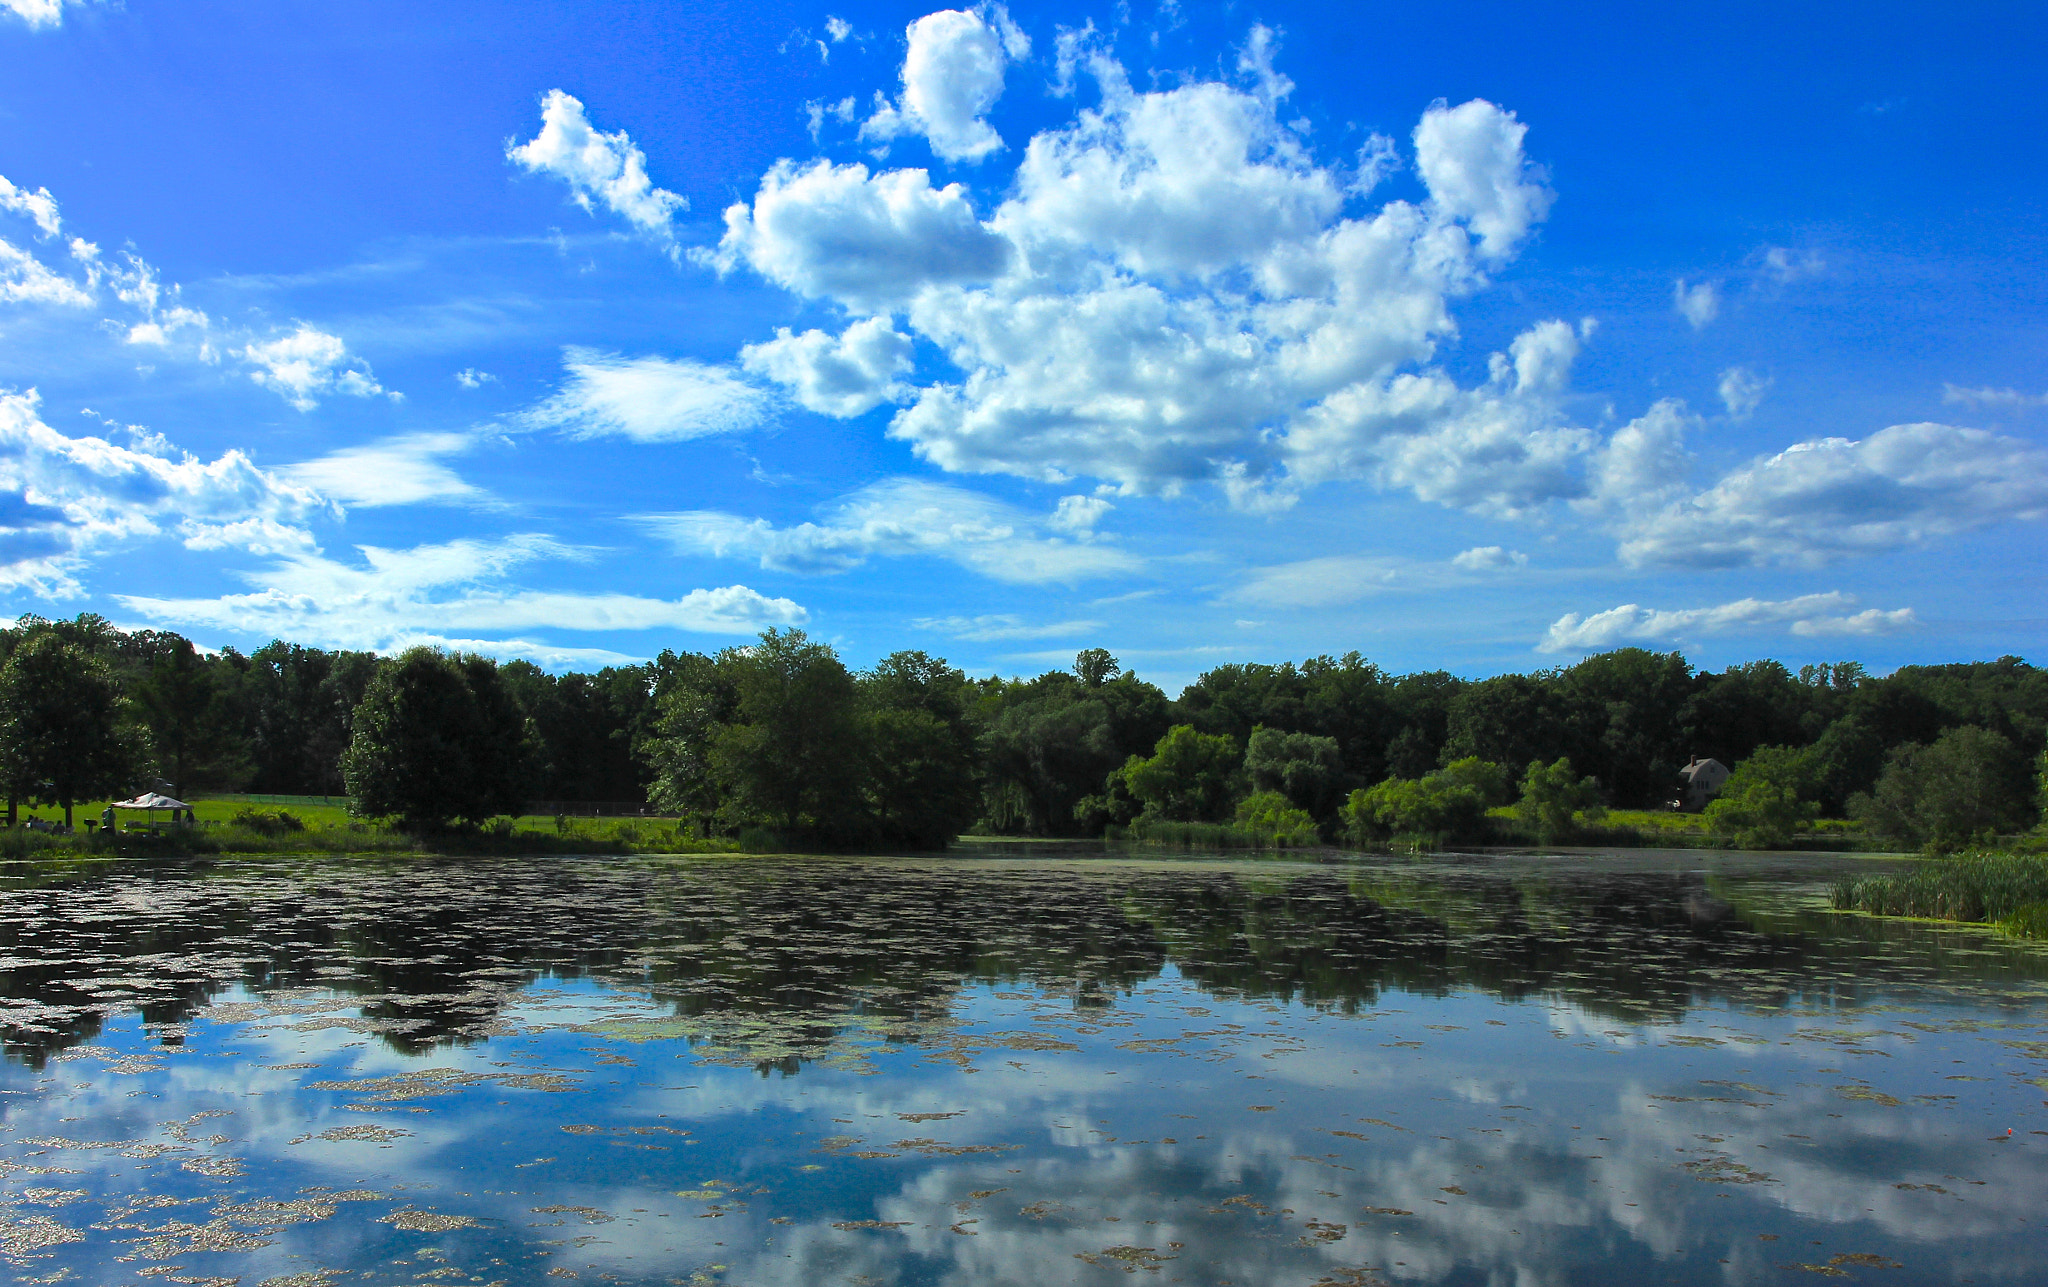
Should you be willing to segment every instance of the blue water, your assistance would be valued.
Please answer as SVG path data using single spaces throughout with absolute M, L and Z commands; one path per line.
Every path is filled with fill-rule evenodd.
M 0 1008 L 9 1056 L 0 1077 L 0 1248 L 13 1282 L 271 1284 L 495 1283 L 976 1284 L 1776 1283 L 1822 1276 L 1891 1284 L 2048 1281 L 2040 1202 L 2048 1172 L 2048 953 L 1982 932 L 1828 913 L 1826 884 L 1855 859 L 1687 854 L 1309 864 L 998 859 L 496 860 L 22 873 L 0 888 Z

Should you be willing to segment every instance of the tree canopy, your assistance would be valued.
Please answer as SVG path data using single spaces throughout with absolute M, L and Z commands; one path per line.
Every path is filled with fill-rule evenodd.
M 411 829 L 435 829 L 457 819 L 472 823 L 523 811 L 531 785 L 534 750 L 524 717 L 501 681 L 497 665 L 487 658 L 418 647 L 404 653 L 372 678 L 352 716 L 353 732 L 339 765 L 356 812 L 367 816 L 394 818 Z

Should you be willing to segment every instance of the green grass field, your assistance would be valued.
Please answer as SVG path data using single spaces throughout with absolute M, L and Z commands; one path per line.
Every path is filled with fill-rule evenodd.
M 311 829 L 343 828 L 354 822 L 342 797 L 241 796 L 219 797 L 196 795 L 189 801 L 199 822 L 226 824 L 245 811 L 261 814 L 288 813 Z M 647 827 L 673 828 L 675 819 L 645 818 L 568 818 L 569 829 L 605 835 L 621 823 L 638 822 Z M 514 820 L 517 829 L 557 832 L 553 815 L 524 815 Z M 99 820 L 110 801 L 99 800 L 75 806 L 73 816 L 75 824 Z M 24 807 L 19 810 L 20 819 L 35 817 L 54 824 L 63 821 L 62 809 L 47 807 L 32 809 Z M 124 829 L 145 824 L 150 816 L 141 811 L 117 810 L 115 816 Z M 158 812 L 154 817 L 159 826 L 170 821 L 168 812 Z
M 705 840 L 686 834 L 678 820 L 649 817 L 557 818 L 551 815 L 528 815 L 499 822 L 479 833 L 451 835 L 433 843 L 352 817 L 339 797 L 236 796 L 214 797 L 196 794 L 189 802 L 200 825 L 195 833 L 172 829 L 168 811 L 153 816 L 161 838 L 153 843 L 145 833 L 151 817 L 143 811 L 118 810 L 119 844 L 124 850 L 130 842 L 170 844 L 174 848 L 223 853 L 362 852 L 424 851 L 453 845 L 462 849 L 570 852 L 580 851 L 682 853 L 726 852 L 734 847 L 730 840 Z M 109 802 L 101 799 L 74 807 L 75 837 L 47 837 L 61 845 L 87 843 L 86 821 L 97 824 Z M 19 818 L 61 823 L 61 809 L 19 809 Z M 9 834 L 19 842 L 45 839 L 17 830 Z M 94 850 L 110 842 L 100 835 L 91 837 Z M 283 822 L 285 815 L 300 825 L 294 828 Z

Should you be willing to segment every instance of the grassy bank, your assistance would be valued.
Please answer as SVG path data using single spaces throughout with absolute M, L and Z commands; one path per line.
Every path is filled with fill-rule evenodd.
M 1208 851 L 1262 851 L 1283 852 L 1325 847 L 1294 844 L 1273 836 L 1226 823 L 1182 822 L 1139 818 L 1127 826 L 1110 825 L 1105 832 L 1103 847 L 1109 850 L 1161 850 L 1183 852 Z
M 1861 911 L 1879 915 L 1921 917 L 1966 923 L 1990 923 L 2027 938 L 2048 938 L 2048 855 L 1974 851 L 1947 857 L 1918 860 L 1904 873 L 1844 879 L 1833 890 L 1833 905 L 1839 909 Z
M 0 858 L 18 861 L 78 857 L 134 857 L 191 855 L 380 854 L 487 854 L 690 853 L 730 852 L 737 846 L 731 839 L 695 837 L 678 820 L 654 818 L 562 818 L 535 815 L 497 819 L 485 826 L 418 835 L 351 817 L 340 804 L 306 802 L 278 804 L 201 798 L 192 801 L 197 827 L 169 827 L 166 813 L 158 813 L 156 833 L 141 829 L 146 815 L 123 810 L 116 815 L 124 829 L 111 833 L 79 827 L 70 835 L 18 829 L 0 831 Z M 79 822 L 99 819 L 104 801 L 74 810 Z M 22 816 L 61 823 L 61 812 L 23 809 Z
M 1582 822 L 1570 843 L 1579 846 L 1623 848 L 1682 848 L 1715 849 L 1739 847 L 1731 836 L 1713 832 L 1704 814 L 1641 810 L 1607 810 L 1594 822 Z M 1874 842 L 1857 823 L 1842 819 L 1817 819 L 1795 835 L 1782 848 L 1795 851 L 1845 852 L 1870 849 Z M 1540 839 L 1517 820 L 1512 809 L 1497 809 L 1489 812 L 1493 838 L 1485 843 L 1536 846 Z
M 1614 810 L 1603 813 L 1597 822 L 1583 822 L 1569 838 L 1550 841 L 1582 847 L 1711 849 L 1732 847 L 1731 838 L 1713 833 L 1704 815 L 1646 810 Z M 1273 839 L 1228 823 L 1187 823 L 1140 819 L 1125 827 L 1110 826 L 1104 844 L 1111 850 L 1224 851 L 1285 850 L 1291 846 L 1274 843 Z M 1511 807 L 1488 811 L 1481 830 L 1471 835 L 1437 836 L 1396 835 L 1382 849 L 1433 849 L 1468 846 L 1543 847 L 1544 841 L 1518 819 Z M 1847 852 L 1871 848 L 1872 841 L 1854 822 L 1823 818 L 1799 834 L 1786 847 L 1793 850 Z M 1326 847 L 1352 848 L 1341 839 Z

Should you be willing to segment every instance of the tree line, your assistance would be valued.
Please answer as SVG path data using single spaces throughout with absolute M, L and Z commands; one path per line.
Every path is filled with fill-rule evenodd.
M 1472 680 L 1437 671 L 1392 675 L 1358 655 L 1216 666 L 1172 698 L 1098 648 L 1036 678 L 973 677 L 924 651 L 895 652 L 861 671 L 800 631 L 767 631 L 755 642 L 710 653 L 665 651 L 652 662 L 556 676 L 533 665 L 415 649 L 394 657 L 273 642 L 251 653 L 203 651 L 173 632 L 119 630 L 89 613 L 67 622 L 25 618 L 0 634 L 0 784 L 11 800 L 60 804 L 100 797 L 151 775 L 184 792 L 352 795 L 361 812 L 422 826 L 515 813 L 533 801 L 642 803 L 713 836 L 760 828 L 835 846 L 931 846 L 965 830 L 1029 836 L 1100 836 L 1108 826 L 1220 823 L 1297 839 L 1453 833 L 1489 808 L 1522 800 L 1533 825 L 1599 808 L 1658 808 L 1680 790 L 1678 771 L 1697 755 L 1736 768 L 1721 807 L 1733 825 L 1769 829 L 1851 812 L 1906 838 L 2025 828 L 2039 815 L 2033 787 L 2048 732 L 2048 675 L 2020 659 L 1902 668 L 1878 678 L 1853 661 L 1791 668 L 1767 659 L 1716 671 L 1695 670 L 1681 654 L 1624 648 L 1553 669 Z M 1962 782 L 1970 798 L 1937 820 L 1928 811 Z

